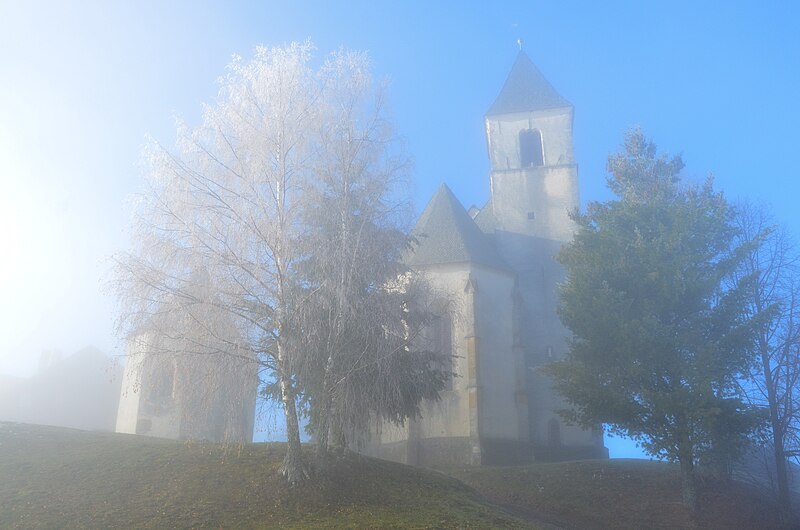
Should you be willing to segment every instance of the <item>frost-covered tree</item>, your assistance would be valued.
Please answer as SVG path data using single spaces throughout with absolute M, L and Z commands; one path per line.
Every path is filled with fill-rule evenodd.
M 288 443 L 283 472 L 292 483 L 302 479 L 306 474 L 301 457 L 295 383 L 289 364 L 303 342 L 293 319 L 300 301 L 293 271 L 301 258 L 298 245 L 304 231 L 298 215 L 302 204 L 302 182 L 308 175 L 313 148 L 310 132 L 318 119 L 319 82 L 310 66 L 311 45 L 307 43 L 276 49 L 258 48 L 251 62 L 235 57 L 222 79 L 217 103 L 205 106 L 202 123 L 196 128 L 180 125 L 174 152 L 153 143 L 146 149 L 148 191 L 143 194 L 136 210 L 134 250 L 119 257 L 119 290 L 122 303 L 121 329 L 130 339 L 139 335 L 143 326 L 169 334 L 170 330 L 151 324 L 165 321 L 165 313 L 184 312 L 197 303 L 211 303 L 226 313 L 237 329 L 241 343 L 218 349 L 221 356 L 244 350 L 258 363 L 261 373 L 276 378 L 286 418 Z M 196 271 L 204 271 L 212 294 L 207 302 L 196 300 Z M 185 355 L 186 351 L 161 351 L 153 353 Z M 191 325 L 204 326 L 205 322 L 195 321 Z M 176 332 L 191 335 L 186 329 Z
M 409 346 L 416 328 L 407 317 L 417 289 L 390 289 L 398 280 L 400 251 L 407 245 L 403 203 L 396 194 L 407 163 L 398 153 L 364 55 L 343 51 L 330 55 L 319 70 L 312 68 L 312 44 L 306 43 L 280 48 L 258 48 L 252 61 L 235 58 L 222 78 L 218 101 L 206 107 L 199 127 L 180 126 L 175 151 L 153 144 L 147 150 L 149 186 L 136 210 L 134 250 L 119 257 L 118 289 L 121 302 L 121 332 L 132 339 L 142 332 L 214 337 L 210 347 L 220 356 L 257 364 L 265 396 L 279 399 L 286 417 L 287 451 L 282 472 L 291 483 L 308 476 L 300 449 L 298 402 L 307 405 L 316 434 L 343 430 L 337 426 L 360 426 L 370 413 L 402 418 L 414 412 L 420 399 L 435 396 L 445 376 L 431 368 L 430 356 L 412 354 Z M 210 305 L 235 328 L 235 333 L 213 334 L 216 327 L 190 315 L 197 304 Z M 151 348 L 153 355 L 191 355 L 184 346 Z M 202 271 L 205 295 L 196 296 L 198 271 Z M 181 321 L 181 330 L 163 323 Z M 161 346 L 176 343 L 159 339 Z

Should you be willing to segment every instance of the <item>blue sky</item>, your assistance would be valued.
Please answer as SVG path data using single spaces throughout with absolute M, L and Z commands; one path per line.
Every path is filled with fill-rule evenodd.
M 665 151 L 684 154 L 686 179 L 700 179 L 713 172 L 717 186 L 733 199 L 747 198 L 768 203 L 795 235 L 800 231 L 797 155 L 800 142 L 800 39 L 797 34 L 800 6 L 797 2 L 558 2 L 536 1 L 504 2 L 304 2 L 22 1 L 0 0 L 0 365 L 0 373 L 28 374 L 35 370 L 41 350 L 54 349 L 69 353 L 91 343 L 115 355 L 123 353 L 112 334 L 113 304 L 101 288 L 108 255 L 126 246 L 129 214 L 125 198 L 140 188 L 139 155 L 146 133 L 169 145 L 175 136 L 174 115 L 197 124 L 202 102 L 214 100 L 217 79 L 234 53 L 247 57 L 256 44 L 276 45 L 311 38 L 322 54 L 341 46 L 370 51 L 377 76 L 388 78 L 395 125 L 416 162 L 414 198 L 419 212 L 440 182 L 446 182 L 465 205 L 482 204 L 488 196 L 488 168 L 482 118 L 500 89 L 522 38 L 526 52 L 561 94 L 575 105 L 574 132 L 582 201 L 606 199 L 605 164 L 607 155 L 617 149 L 627 128 L 639 124 Z

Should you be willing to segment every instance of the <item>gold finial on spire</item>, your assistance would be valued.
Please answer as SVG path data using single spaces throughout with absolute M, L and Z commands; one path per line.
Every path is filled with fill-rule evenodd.
M 522 38 L 518 38 L 517 41 L 518 47 L 519 45 L 519 50 L 522 51 L 523 47 L 523 40 Z

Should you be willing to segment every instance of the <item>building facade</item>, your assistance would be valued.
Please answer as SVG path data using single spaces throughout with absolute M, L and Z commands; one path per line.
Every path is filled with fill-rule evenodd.
M 257 386 L 254 365 L 250 363 L 237 363 L 224 356 L 186 353 L 179 355 L 153 353 L 152 341 L 143 336 L 129 342 L 116 422 L 116 432 L 185 440 L 201 440 L 224 443 L 252 442 L 253 437 Z
M 557 412 L 566 405 L 536 368 L 565 355 L 568 333 L 557 316 L 557 286 L 565 274 L 555 258 L 561 246 L 572 238 L 575 228 L 569 214 L 579 207 L 577 170 L 572 143 L 573 107 L 546 80 L 524 52 L 520 52 L 499 95 L 485 115 L 486 138 L 490 162 L 491 197 L 483 207 L 466 210 L 446 185 L 442 185 L 424 210 L 414 230 L 418 244 L 408 261 L 414 268 L 429 277 L 435 288 L 447 295 L 449 308 L 432 331 L 438 344 L 453 353 L 455 378 L 438 403 L 424 403 L 422 417 L 400 426 L 380 424 L 362 449 L 366 454 L 412 464 L 506 464 L 539 461 L 607 457 L 600 428 L 587 430 L 565 424 Z
M 116 432 L 167 438 L 239 443 L 252 441 L 258 385 L 257 366 L 251 354 L 239 346 L 238 333 L 229 316 L 213 303 L 202 302 L 211 296 L 201 286 L 193 293 L 198 303 L 182 304 L 177 298 L 163 308 L 159 319 L 152 319 L 129 342 L 116 423 Z M 205 285 L 199 274 L 195 285 Z

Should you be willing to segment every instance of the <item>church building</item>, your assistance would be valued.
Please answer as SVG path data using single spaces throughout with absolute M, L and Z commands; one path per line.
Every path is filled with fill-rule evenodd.
M 483 207 L 466 210 L 446 185 L 441 186 L 425 208 L 413 231 L 418 244 L 408 263 L 430 278 L 435 287 L 447 295 L 449 308 L 431 329 L 439 346 L 453 353 L 453 372 L 457 374 L 438 402 L 424 404 L 421 418 L 407 421 L 403 427 L 380 424 L 362 450 L 366 454 L 416 465 L 455 464 L 507 464 L 540 461 L 607 457 L 601 429 L 586 430 L 565 424 L 557 411 L 567 406 L 536 368 L 564 356 L 568 333 L 557 316 L 558 286 L 565 272 L 555 259 L 562 245 L 572 239 L 575 227 L 569 215 L 579 207 L 577 166 L 572 148 L 573 108 L 548 82 L 524 52 L 520 51 L 499 95 L 484 116 L 490 167 L 491 196 Z

